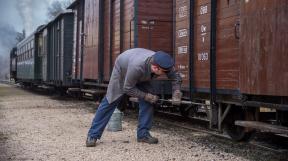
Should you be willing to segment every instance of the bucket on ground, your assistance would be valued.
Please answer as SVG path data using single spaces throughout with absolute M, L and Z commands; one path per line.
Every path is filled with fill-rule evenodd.
M 107 128 L 108 131 L 112 131 L 113 132 L 118 131 L 122 131 L 122 125 L 123 113 L 119 110 L 117 109 L 119 108 L 116 108 L 111 117 L 108 123 Z

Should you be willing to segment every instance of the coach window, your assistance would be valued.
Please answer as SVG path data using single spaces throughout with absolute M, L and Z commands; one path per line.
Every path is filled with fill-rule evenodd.
M 27 46 L 25 45 L 24 44 L 23 53 L 25 54 L 27 50 Z

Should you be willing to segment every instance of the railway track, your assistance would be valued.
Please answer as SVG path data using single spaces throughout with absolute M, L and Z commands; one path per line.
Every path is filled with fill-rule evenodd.
M 156 122 L 170 126 L 181 128 L 188 130 L 200 132 L 212 135 L 213 136 L 220 138 L 228 139 L 232 141 L 232 139 L 227 135 L 218 131 L 212 130 L 207 127 L 209 127 L 208 122 L 202 121 L 204 120 L 199 120 L 192 118 L 185 118 L 180 115 L 171 113 L 157 111 L 155 114 L 156 117 L 154 118 Z M 260 148 L 264 150 L 268 150 L 275 153 L 284 154 L 288 152 L 288 139 L 287 137 L 270 134 L 264 133 L 256 133 L 254 138 L 248 142 L 246 143 L 250 146 Z

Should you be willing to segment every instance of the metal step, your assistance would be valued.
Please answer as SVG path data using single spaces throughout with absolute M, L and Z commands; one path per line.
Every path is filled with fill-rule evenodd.
M 105 94 L 106 92 L 106 90 L 102 90 L 90 89 L 81 89 L 81 92 L 84 93 L 88 93 L 93 95 L 100 94 Z
M 251 128 L 258 129 L 264 132 L 270 132 L 284 134 L 288 134 L 288 128 L 284 126 L 276 125 L 274 125 L 262 122 L 256 121 L 241 121 L 237 120 L 239 121 L 235 121 L 235 125 L 241 126 L 243 127 L 247 127 Z
M 82 90 L 79 88 L 68 88 L 68 90 L 66 91 L 71 92 L 80 92 Z

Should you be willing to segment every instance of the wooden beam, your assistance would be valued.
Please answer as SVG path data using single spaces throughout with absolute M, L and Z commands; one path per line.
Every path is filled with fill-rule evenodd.
M 254 121 L 241 121 L 237 120 L 239 121 L 235 121 L 235 125 L 246 127 L 248 127 L 260 130 L 260 131 L 269 132 L 285 134 L 288 134 L 288 128 L 283 126 L 278 125 L 274 125 L 262 122 Z

